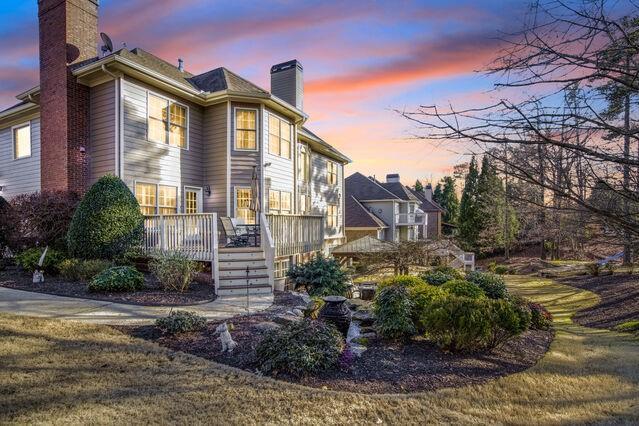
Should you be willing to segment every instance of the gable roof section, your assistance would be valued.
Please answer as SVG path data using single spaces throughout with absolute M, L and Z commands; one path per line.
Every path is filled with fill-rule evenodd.
M 348 196 L 345 201 L 345 226 L 348 228 L 386 228 L 387 226 L 385 222 L 376 216 L 367 209 L 352 196 Z
M 446 210 L 434 201 L 427 199 L 424 194 L 414 190 L 408 187 L 405 188 L 412 193 L 421 203 L 420 208 L 425 212 L 443 212 Z
M 417 197 L 405 188 L 404 185 L 399 182 L 383 183 L 378 183 L 387 190 L 395 195 L 400 199 L 406 201 L 419 201 Z
M 328 155 L 338 159 L 344 163 L 350 163 L 351 159 L 343 154 L 327 142 L 305 127 L 302 127 L 298 134 L 304 139 L 312 143 L 312 148 L 317 151 Z
M 348 242 L 331 250 L 331 254 L 336 255 L 363 254 L 374 252 L 381 252 L 393 249 L 393 244 L 387 241 L 383 241 L 368 235 L 356 240 Z
M 359 201 L 386 200 L 400 200 L 398 197 L 380 185 L 377 181 L 367 177 L 360 173 L 358 171 L 345 179 L 346 194 L 347 196 L 352 196 Z

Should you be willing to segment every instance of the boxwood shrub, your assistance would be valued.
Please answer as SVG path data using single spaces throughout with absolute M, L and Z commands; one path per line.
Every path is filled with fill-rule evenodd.
M 144 278 L 142 274 L 133 267 L 125 266 L 117 266 L 106 269 L 92 279 L 87 287 L 88 291 L 93 292 L 130 292 L 142 289 L 144 286 Z
M 449 293 L 458 296 L 462 296 L 477 299 L 485 297 L 484 291 L 475 284 L 465 280 L 460 280 L 458 279 L 449 281 L 442 285 L 441 288 Z
M 44 248 L 35 247 L 24 251 L 15 256 L 16 264 L 26 271 L 31 273 L 39 268 L 38 264 L 41 256 L 44 251 Z M 61 252 L 57 250 L 49 248 L 43 262 L 42 270 L 49 274 L 58 274 L 60 265 L 65 259 L 65 255 Z
M 475 284 L 482 289 L 487 296 L 492 299 L 500 299 L 507 296 L 507 291 L 504 279 L 500 276 L 495 274 L 477 271 L 467 273 L 466 279 Z
M 75 257 L 86 259 L 113 259 L 121 256 L 131 248 L 140 244 L 142 240 L 144 219 L 137 201 L 132 193 L 122 180 L 112 175 L 107 175 L 99 179 L 89 190 L 79 204 L 72 219 L 67 237 L 69 253 Z
M 306 319 L 290 323 L 279 329 L 269 331 L 256 347 L 257 362 L 261 371 L 273 375 L 277 375 L 281 373 L 297 376 L 303 376 L 329 370 L 337 367 L 340 356 L 345 346 L 343 337 L 335 327 L 322 321 Z
M 201 330 L 205 328 L 207 323 L 206 318 L 190 311 L 171 311 L 167 317 L 156 319 L 156 326 L 161 329 L 164 333 L 171 334 L 175 334 Z
M 409 298 L 412 304 L 411 309 L 411 317 L 414 325 L 418 333 L 422 333 L 425 331 L 424 316 L 425 313 L 429 308 L 430 303 L 435 299 L 443 295 L 445 291 L 440 287 L 430 285 L 430 284 L 423 283 L 408 288 Z
M 452 280 L 459 279 L 463 279 L 464 277 L 463 273 L 456 269 L 449 266 L 439 266 L 428 272 L 421 275 L 421 278 L 429 284 L 437 286 L 442 285 L 447 282 Z

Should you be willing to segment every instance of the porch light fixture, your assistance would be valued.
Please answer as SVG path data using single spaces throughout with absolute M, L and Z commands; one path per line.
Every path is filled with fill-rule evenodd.
M 211 190 L 210 185 L 205 185 L 204 187 L 204 191 L 208 197 L 209 196 L 211 195 Z

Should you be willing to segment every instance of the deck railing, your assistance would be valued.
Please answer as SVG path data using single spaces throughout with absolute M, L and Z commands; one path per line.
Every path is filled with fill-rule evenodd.
M 305 253 L 322 250 L 324 246 L 324 235 L 325 217 L 320 215 L 274 215 L 270 214 L 265 216 L 269 222 L 269 226 L 274 242 L 276 256 L 286 256 L 301 253 Z
M 158 252 L 177 251 L 184 254 L 194 260 L 212 262 L 212 275 L 217 289 L 218 281 L 218 246 L 217 215 L 213 213 L 203 213 L 199 214 L 179 214 L 146 216 L 144 223 L 144 249 L 146 253 L 151 255 Z

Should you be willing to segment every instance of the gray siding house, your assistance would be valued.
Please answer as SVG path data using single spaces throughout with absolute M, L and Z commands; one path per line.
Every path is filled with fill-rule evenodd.
M 77 40 L 78 35 L 68 30 L 64 42 L 76 44 L 85 60 L 68 63 L 64 57 L 59 58 L 71 72 L 71 85 L 88 96 L 87 110 L 72 113 L 86 117 L 87 140 L 69 140 L 64 148 L 69 161 L 65 166 L 82 168 L 87 174 L 81 182 L 72 181 L 78 174 L 66 173 L 66 185 L 50 177 L 55 142 L 43 141 L 41 154 L 40 121 L 51 127 L 54 118 L 44 114 L 43 102 L 48 102 L 54 94 L 41 92 L 41 88 L 58 76 L 41 62 L 40 73 L 41 84 L 17 96 L 19 104 L 0 112 L 0 195 L 8 199 L 19 194 L 44 190 L 71 189 L 82 191 L 104 174 L 114 174 L 122 178 L 136 196 L 143 212 L 151 218 L 210 214 L 232 217 L 237 224 L 260 223 L 260 213 L 268 220 L 266 233 L 273 239 L 274 255 L 265 259 L 268 276 L 256 271 L 251 283 L 256 292 L 265 292 L 280 284 L 287 267 L 319 251 L 326 251 L 344 241 L 344 167 L 350 160 L 306 127 L 309 117 L 303 110 L 303 67 L 297 60 L 272 66 L 270 93 L 222 66 L 196 76 L 188 72 L 181 61 L 170 63 L 139 48 L 98 53 L 93 42 L 97 40 L 97 2 L 89 0 L 66 1 L 67 12 L 60 24 L 87 26 L 82 34 L 90 40 Z M 219 289 L 232 295 L 238 288 L 235 271 L 245 267 L 244 263 L 231 263 L 243 259 L 263 259 L 265 251 L 238 255 L 238 250 L 222 250 L 213 269 L 220 267 Z M 260 210 L 257 214 L 250 206 L 253 199 L 252 177 L 257 172 Z M 40 5 L 40 30 L 47 32 L 46 19 L 55 19 L 43 1 Z M 45 40 L 52 42 L 61 35 L 51 33 Z M 67 91 L 66 102 L 78 94 Z M 220 247 L 224 245 L 224 234 L 220 232 Z M 160 225 L 149 225 L 149 233 Z M 235 267 L 224 269 L 225 262 Z M 84 123 L 83 119 L 69 122 Z

